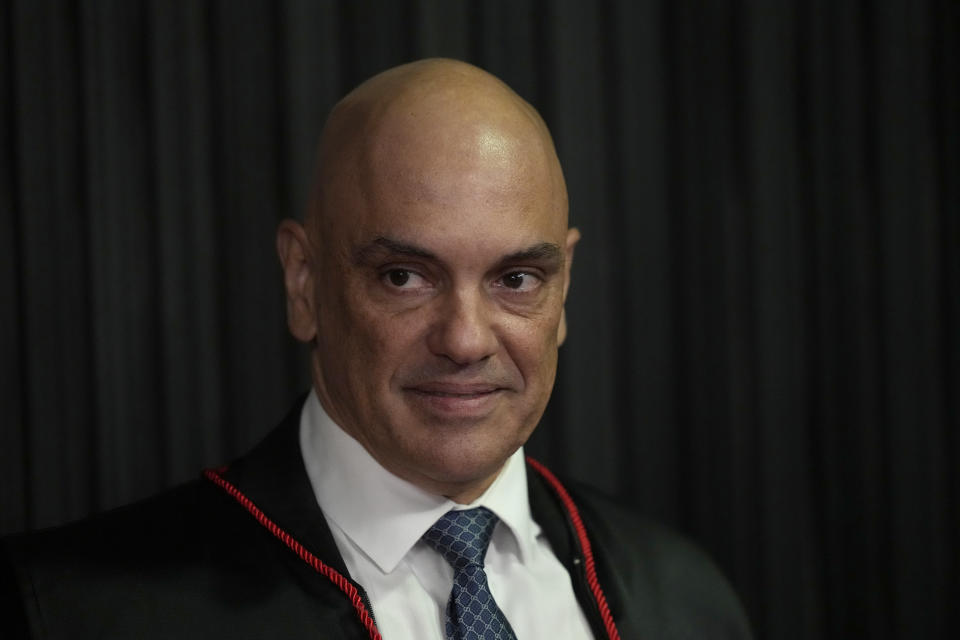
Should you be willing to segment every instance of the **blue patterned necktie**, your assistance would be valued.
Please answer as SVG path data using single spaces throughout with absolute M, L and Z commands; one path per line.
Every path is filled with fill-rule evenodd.
M 489 588 L 484 570 L 484 560 L 493 530 L 498 520 L 497 516 L 485 508 L 479 507 L 467 510 L 450 511 L 439 519 L 423 537 L 424 542 L 441 554 L 454 570 L 453 586 L 447 607 L 446 624 L 446 636 L 448 640 L 516 640 L 516 636 L 503 613 L 495 602 Z

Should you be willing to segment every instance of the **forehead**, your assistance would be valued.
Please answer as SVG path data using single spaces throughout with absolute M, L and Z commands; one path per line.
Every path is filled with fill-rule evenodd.
M 545 189 L 512 180 L 506 186 L 494 176 L 446 168 L 431 175 L 430 180 L 386 181 L 359 202 L 350 223 L 343 227 L 345 244 L 354 247 L 367 243 L 372 238 L 383 237 L 422 247 L 448 262 L 473 259 L 484 261 L 493 260 L 539 243 L 561 244 L 565 226 L 553 199 Z
M 385 236 L 456 253 L 482 250 L 505 253 L 540 242 L 561 243 L 566 230 L 566 195 L 559 189 L 545 150 L 531 147 L 493 127 L 479 124 L 458 132 L 457 137 L 444 137 L 434 132 L 421 135 L 411 129 L 385 136 L 358 159 L 357 173 L 352 184 L 340 184 L 333 226 L 339 239 L 349 245 L 367 242 L 372 237 Z

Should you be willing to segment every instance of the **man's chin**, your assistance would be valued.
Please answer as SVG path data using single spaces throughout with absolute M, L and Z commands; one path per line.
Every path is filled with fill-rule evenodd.
M 397 465 L 393 472 L 430 493 L 447 496 L 460 502 L 457 496 L 469 496 L 468 502 L 478 496 L 490 485 L 500 472 L 506 462 L 520 445 L 504 447 L 505 443 L 513 440 L 487 432 L 482 434 L 476 432 L 458 437 L 449 432 L 426 438 L 430 442 L 420 442 L 415 449 L 408 449 L 402 458 L 394 457 L 392 462 Z
M 432 480 L 434 484 L 433 492 L 437 493 L 457 502 L 466 504 L 478 498 L 495 480 L 503 468 L 506 461 L 505 457 L 491 466 L 473 465 L 468 468 L 444 467 L 435 470 Z

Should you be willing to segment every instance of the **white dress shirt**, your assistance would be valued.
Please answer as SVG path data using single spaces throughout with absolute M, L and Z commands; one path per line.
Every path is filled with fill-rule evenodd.
M 580 640 L 593 637 L 573 592 L 569 575 L 554 555 L 540 528 L 531 516 L 527 492 L 526 469 L 522 448 L 510 457 L 491 487 L 471 505 L 460 505 L 444 497 L 431 494 L 387 471 L 355 440 L 334 423 L 322 407 L 315 393 L 310 394 L 302 410 L 300 428 L 301 450 L 312 487 L 352 579 L 364 587 L 370 599 L 377 625 L 385 640 L 443 640 L 446 608 L 452 586 L 453 570 L 442 557 L 419 539 L 447 510 L 484 506 L 501 518 L 494 531 L 484 565 L 491 591 L 519 639 Z

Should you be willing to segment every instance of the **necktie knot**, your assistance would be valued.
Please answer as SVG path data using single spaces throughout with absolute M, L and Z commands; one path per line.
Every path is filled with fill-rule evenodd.
M 448 562 L 454 570 L 453 584 L 447 606 L 445 632 L 447 640 L 517 640 L 510 624 L 494 600 L 483 567 L 491 536 L 498 519 L 489 509 L 480 507 L 472 509 L 447 512 L 424 535 L 422 539 Z
M 471 565 L 482 567 L 492 534 L 498 520 L 497 516 L 483 506 L 467 510 L 453 510 L 441 517 L 423 536 L 423 540 L 443 557 L 456 571 Z

